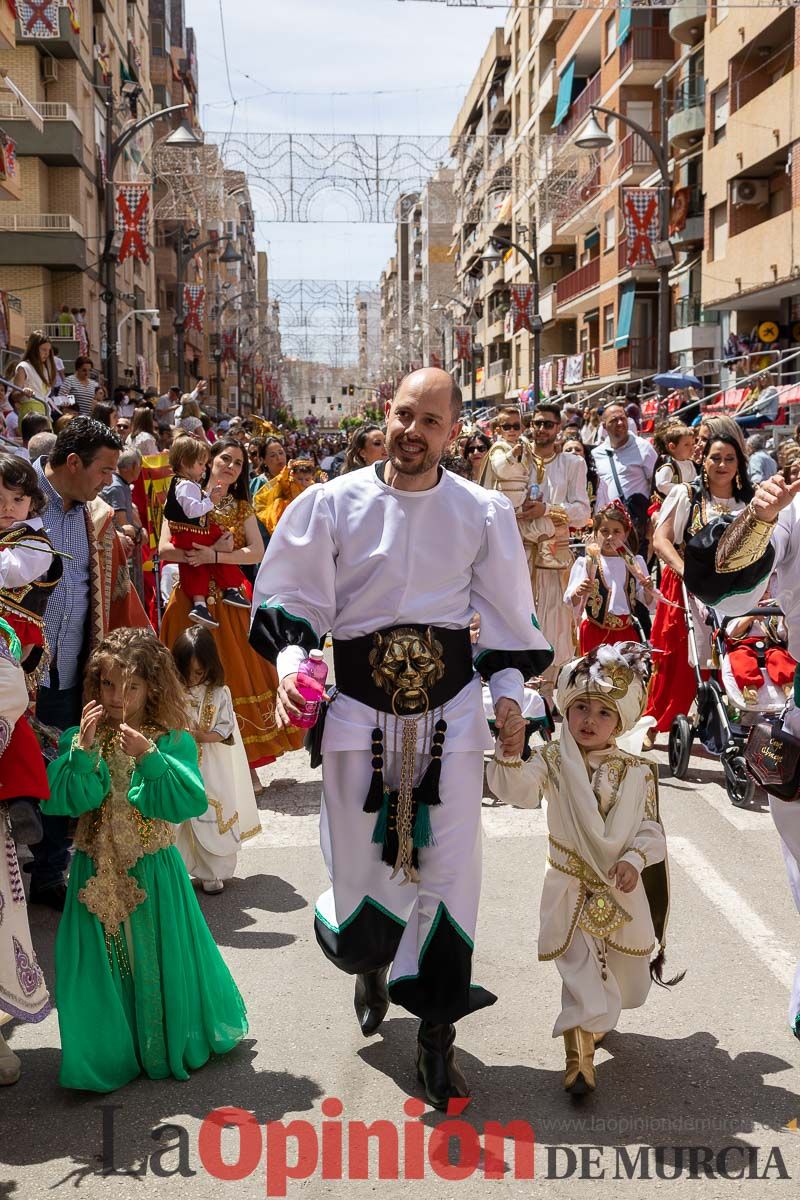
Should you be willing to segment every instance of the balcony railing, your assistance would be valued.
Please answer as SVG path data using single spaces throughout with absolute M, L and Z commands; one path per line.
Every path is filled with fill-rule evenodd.
M 672 107 L 674 112 L 683 111 L 693 108 L 704 107 L 705 99 L 705 82 L 703 78 L 692 77 L 680 81 L 675 88 Z
M 559 128 L 559 132 L 563 139 L 567 137 L 587 115 L 591 106 L 599 101 L 601 86 L 601 75 L 600 70 L 590 79 L 586 87 L 579 95 L 572 104 L 566 118 Z
M 583 380 L 599 377 L 599 348 L 595 347 L 584 352 L 584 361 Z
M 600 276 L 600 258 L 596 257 L 588 263 L 563 277 L 556 285 L 557 304 L 563 304 L 584 292 L 588 291 L 599 284 Z
M 62 121 L 68 121 L 79 126 L 80 121 L 76 110 L 69 104 L 62 102 L 37 102 L 34 106 L 43 120 Z M 17 101 L 1 101 L 0 106 L 0 120 L 29 120 L 28 114 L 22 104 Z
M 620 48 L 620 71 L 624 70 L 635 61 L 671 61 L 674 53 L 674 44 L 668 30 L 664 27 L 633 27 Z
M 645 166 L 649 167 L 654 165 L 654 160 L 652 152 L 643 138 L 638 133 L 630 132 L 622 140 L 620 144 L 620 171 L 623 172 L 637 166 Z
M 619 371 L 630 370 L 652 370 L 656 367 L 657 347 L 657 337 L 631 337 L 628 346 L 619 348 L 617 352 L 617 367 Z
M 504 358 L 500 358 L 489 364 L 488 371 L 488 377 L 493 378 L 502 375 L 510 369 L 510 360 Z
M 76 340 L 76 327 L 74 324 L 48 323 L 45 324 L 39 323 L 30 326 L 28 330 L 28 334 L 35 332 L 43 334 L 48 340 L 53 341 Z
M 703 310 L 699 294 L 678 299 L 674 306 L 674 329 L 683 329 L 698 325 L 719 324 L 719 312 Z
M 4 214 L 0 211 L 0 230 L 18 232 L 41 232 L 74 233 L 84 238 L 84 229 L 80 222 L 69 214 Z

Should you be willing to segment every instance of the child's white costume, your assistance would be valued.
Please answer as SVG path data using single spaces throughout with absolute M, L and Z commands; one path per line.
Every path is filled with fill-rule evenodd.
M 546 796 L 549 839 L 547 866 L 541 901 L 538 958 L 554 961 L 562 977 L 562 1006 L 552 1036 L 566 1036 L 569 1072 L 571 1042 L 579 1055 L 617 1024 L 622 1009 L 643 1005 L 651 984 L 650 957 L 658 945 L 659 955 L 653 967 L 660 980 L 668 902 L 665 836 L 659 817 L 656 767 L 616 746 L 586 754 L 578 747 L 565 718 L 561 725 L 560 740 L 534 751 L 528 762 L 496 760 L 489 764 L 489 786 L 502 799 L 521 807 L 536 807 Z M 618 736 L 632 729 L 641 716 L 646 700 L 649 656 L 640 644 L 601 646 L 586 657 L 566 665 L 559 674 L 556 701 L 562 714 L 580 697 L 599 698 L 617 710 L 620 720 Z M 624 893 L 611 884 L 609 874 L 620 861 L 632 864 L 641 874 L 632 892 Z M 580 1065 L 588 1087 L 595 1085 L 591 1056 Z
M 234 711 L 230 691 L 226 686 L 214 687 L 201 684 L 187 689 L 190 705 L 190 717 L 201 731 L 218 733 L 224 741 L 198 744 L 198 760 L 208 800 L 208 808 L 204 813 L 182 823 L 177 830 L 176 845 L 190 875 L 203 881 L 232 879 L 241 843 L 261 832 L 260 820 L 244 747 Z

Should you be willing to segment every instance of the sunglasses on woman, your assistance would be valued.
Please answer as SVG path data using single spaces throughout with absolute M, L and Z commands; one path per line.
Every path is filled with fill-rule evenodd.
M 486 447 L 479 445 L 472 445 L 465 448 L 465 455 L 477 454 L 481 454 L 486 453 Z

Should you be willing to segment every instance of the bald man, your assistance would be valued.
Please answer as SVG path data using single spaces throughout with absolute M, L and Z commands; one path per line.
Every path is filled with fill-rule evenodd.
M 322 951 L 339 968 L 356 976 L 355 1008 L 363 1035 L 373 1035 L 393 1001 L 420 1018 L 416 1069 L 431 1104 L 445 1110 L 449 1099 L 470 1094 L 454 1055 L 455 1021 L 497 1000 L 491 992 L 472 983 L 472 956 L 481 880 L 481 807 L 484 751 L 493 747 L 481 703 L 481 676 L 489 682 L 505 752 L 519 753 L 524 740 L 523 679 L 542 672 L 553 656 L 533 619 L 530 577 L 510 502 L 440 468 L 441 456 L 458 434 L 462 394 L 446 372 L 427 368 L 405 377 L 387 411 L 386 460 L 307 490 L 286 511 L 271 540 L 255 586 L 251 642 L 279 671 L 277 719 L 288 724 L 304 705 L 295 680 L 300 661 L 332 631 L 337 694 L 328 708 L 322 742 L 323 794 L 320 839 L 332 886 L 316 903 L 315 932 Z M 469 626 L 475 612 L 480 615 L 480 638 L 472 647 Z

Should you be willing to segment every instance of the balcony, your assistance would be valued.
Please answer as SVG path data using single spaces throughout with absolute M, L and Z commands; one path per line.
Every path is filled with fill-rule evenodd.
M 556 283 L 556 298 L 559 308 L 569 303 L 579 296 L 598 286 L 600 281 L 600 258 L 599 256 L 564 277 Z
M 600 352 L 599 347 L 594 347 L 584 352 L 583 380 L 598 378 L 600 373 L 599 368 L 599 362 Z
M 652 85 L 660 79 L 666 68 L 674 60 L 674 44 L 667 28 L 659 26 L 632 27 L 627 37 L 620 47 L 620 82 L 629 85 Z
M 38 157 L 51 166 L 82 167 L 84 162 L 84 148 L 78 113 L 71 105 L 63 102 L 40 102 L 35 105 L 44 122 L 44 129 L 40 133 L 30 121 L 23 106 L 18 101 L 1 101 L 0 106 L 0 124 L 14 140 L 18 157 Z
M 687 215 L 683 227 L 670 233 L 670 242 L 677 250 L 704 243 L 704 198 L 700 184 L 695 184 L 688 187 L 689 195 Z
M 553 41 L 560 30 L 575 13 L 575 5 L 561 4 L 555 3 L 551 0 L 544 0 L 539 9 L 538 18 L 537 39 L 541 41 L 546 38 Z
M 620 174 L 637 169 L 644 169 L 649 172 L 655 167 L 655 161 L 651 149 L 640 135 L 630 131 L 620 142 L 620 160 L 619 170 Z
M 503 377 L 510 368 L 511 364 L 510 359 L 506 358 L 499 358 L 490 363 L 488 367 L 488 377 L 491 379 L 496 379 L 499 377 Z
M 504 314 L 490 314 L 487 320 L 486 338 L 488 343 L 504 339 L 504 326 L 505 318 Z
M 510 112 L 509 101 L 505 98 L 504 89 L 504 81 L 499 84 L 495 85 L 489 95 L 488 102 L 489 120 L 490 128 L 494 129 L 508 123 Z
M 688 149 L 701 141 L 705 127 L 705 87 L 703 78 L 693 78 L 681 81 L 677 86 L 673 100 L 673 110 L 668 120 L 668 135 L 670 144 L 680 149 Z
M 558 77 L 555 67 L 555 59 L 553 59 L 546 69 L 541 73 L 534 108 L 535 113 L 539 115 L 556 96 L 558 88 Z
M 713 311 L 703 310 L 700 295 L 690 295 L 676 300 L 674 307 L 673 327 L 670 334 L 670 353 L 675 354 L 683 354 L 699 350 L 716 352 L 709 357 L 717 357 L 721 341 L 719 314 Z
M 617 350 L 617 368 L 620 372 L 625 371 L 639 371 L 650 372 L 656 370 L 657 346 L 657 337 L 631 337 L 627 347 L 622 347 Z
M 25 214 L 5 215 L 0 211 L 0 232 L 15 235 L 0 237 L 0 266 L 33 265 L 55 268 L 68 267 L 81 270 L 86 269 L 86 247 L 83 226 L 69 214 Z
M 49 55 L 56 58 L 71 59 L 80 59 L 80 33 L 75 31 L 72 27 L 70 11 L 64 0 L 59 0 L 55 22 L 51 24 L 50 9 L 45 5 L 31 6 L 24 26 L 18 17 L 16 24 L 16 45 L 39 45 L 44 47 Z
M 599 71 L 591 78 L 584 89 L 573 102 L 565 119 L 559 128 L 559 132 L 562 140 L 568 138 L 588 114 L 591 106 L 599 102 L 601 90 L 601 72 Z
M 695 45 L 703 38 L 706 16 L 707 0 L 674 0 L 669 15 L 669 33 L 677 41 L 685 45 Z

